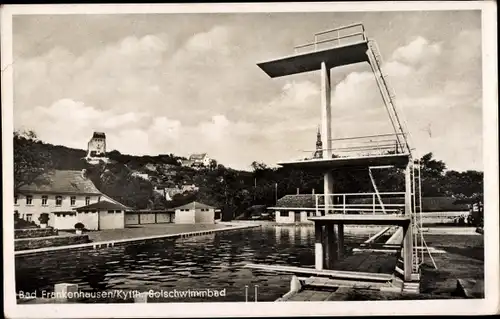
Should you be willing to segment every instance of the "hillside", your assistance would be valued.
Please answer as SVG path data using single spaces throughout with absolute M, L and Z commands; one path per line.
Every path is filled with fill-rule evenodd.
M 106 154 L 110 161 L 90 165 L 84 158 L 87 151 L 60 146 L 56 146 L 37 140 L 35 135 L 21 135 L 17 132 L 14 137 L 14 160 L 15 188 L 46 169 L 87 170 L 89 176 L 100 191 L 128 206 L 138 209 L 150 208 L 158 209 L 180 205 L 192 200 L 197 200 L 222 209 L 232 218 L 243 213 L 253 205 L 274 206 L 276 199 L 288 194 L 303 193 L 322 193 L 323 189 L 322 172 L 305 172 L 282 168 L 269 168 L 264 163 L 252 162 L 253 172 L 239 171 L 219 165 L 197 170 L 179 165 L 178 160 L 184 158 L 170 154 L 151 156 L 137 156 L 121 154 L 117 151 L 112 151 Z M 460 199 L 483 196 L 483 173 L 476 171 L 459 172 L 446 169 L 446 165 L 441 161 L 433 159 L 430 152 L 422 157 L 422 192 L 424 197 L 435 197 L 446 196 Z M 334 171 L 335 192 L 373 192 L 373 187 L 365 170 L 353 171 Z M 379 191 L 396 191 L 404 188 L 404 173 L 400 170 L 380 170 L 374 174 Z M 155 188 L 171 188 L 176 186 L 196 184 L 197 190 L 175 195 L 172 201 L 168 201 Z

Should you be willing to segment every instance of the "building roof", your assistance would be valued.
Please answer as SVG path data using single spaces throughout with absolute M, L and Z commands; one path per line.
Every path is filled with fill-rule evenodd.
M 283 208 L 316 208 L 316 204 L 315 195 L 311 194 L 302 194 L 298 195 L 286 195 L 278 200 L 276 204 L 272 209 Z M 320 203 L 321 205 L 324 201 L 322 197 L 319 197 Z
M 200 154 L 192 154 L 189 159 L 190 160 L 203 160 L 207 155 L 206 153 L 202 153 Z
M 191 209 L 189 210 L 196 209 L 214 209 L 216 208 L 205 204 L 194 201 L 187 204 L 173 208 L 176 210 L 179 209 Z
M 106 200 L 102 200 L 102 201 L 81 207 L 75 209 L 78 211 L 101 210 L 130 210 L 131 208 L 116 202 L 111 202 Z
M 53 170 L 55 171 L 48 172 L 40 176 L 32 183 L 28 185 L 24 185 L 20 187 L 19 192 L 23 193 L 45 193 L 68 194 L 100 195 L 101 193 L 96 187 L 91 180 L 83 176 L 85 175 L 80 171 L 64 170 Z
M 93 134 L 93 138 L 106 138 L 105 133 L 103 132 L 94 132 Z

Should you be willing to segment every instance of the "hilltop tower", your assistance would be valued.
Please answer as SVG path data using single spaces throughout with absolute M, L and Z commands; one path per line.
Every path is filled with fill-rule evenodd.
M 88 157 L 101 157 L 106 155 L 106 137 L 105 133 L 101 132 L 94 132 L 92 137 L 88 143 L 87 156 Z

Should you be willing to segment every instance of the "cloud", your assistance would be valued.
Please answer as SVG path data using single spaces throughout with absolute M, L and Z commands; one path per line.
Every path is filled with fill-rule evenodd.
M 467 39 L 474 43 L 475 31 L 464 31 L 451 43 L 445 46 L 440 42 L 432 42 L 422 37 L 418 37 L 409 43 L 397 48 L 382 68 L 388 76 L 389 89 L 395 91 L 395 101 L 401 118 L 406 120 L 416 148 L 422 153 L 433 151 L 438 158 L 442 158 L 453 168 L 466 168 L 467 162 L 476 167 L 482 167 L 476 158 L 481 150 L 481 84 L 476 78 L 477 70 L 471 70 L 470 74 L 464 75 L 461 71 L 466 63 L 463 59 L 476 57 L 472 60 L 477 62 L 477 58 L 480 53 L 480 46 L 472 44 L 470 48 Z M 334 89 L 332 104 L 334 109 L 340 110 L 333 124 L 333 134 L 337 137 L 365 135 L 392 132 L 391 125 L 372 72 L 351 72 Z M 461 58 L 449 58 L 456 55 Z
M 175 153 L 181 155 L 205 151 L 223 163 L 235 167 L 245 167 L 255 160 L 276 163 L 284 158 L 300 156 L 299 150 L 314 147 L 316 130 L 320 120 L 320 87 L 317 75 L 305 75 L 270 80 L 255 64 L 261 58 L 283 53 L 292 43 L 292 37 L 270 43 L 268 35 L 263 31 L 258 35 L 259 41 L 249 36 L 246 27 L 235 24 L 210 24 L 183 35 L 180 30 L 169 30 L 168 34 L 159 32 L 128 36 L 96 44 L 77 54 L 60 44 L 37 56 L 18 58 L 14 68 L 15 82 L 15 125 L 34 129 L 45 141 L 84 149 L 94 129 L 107 132 L 109 147 L 123 153 L 142 154 Z M 463 165 L 475 155 L 474 143 L 479 144 L 477 131 L 480 126 L 481 87 L 480 32 L 471 29 L 462 31 L 440 42 L 424 36 L 417 36 L 386 54 L 387 60 L 383 67 L 396 93 L 398 105 L 407 116 L 411 130 L 417 132 L 416 147 L 440 154 L 451 167 Z M 390 125 L 373 75 L 365 65 L 348 74 L 332 87 L 332 108 L 334 137 L 390 131 Z M 462 127 L 458 124 L 465 113 L 469 122 Z M 427 130 L 429 123 L 435 132 L 429 141 Z M 452 125 L 448 120 L 450 111 L 457 114 Z M 453 136 L 469 137 L 468 141 L 457 142 Z M 463 149 L 460 159 L 452 153 Z M 444 149 L 439 142 L 450 146 Z
M 416 38 L 416 39 L 404 46 L 397 48 L 392 55 L 392 60 L 399 61 L 411 65 L 417 65 L 434 59 L 440 55 L 442 51 L 440 43 L 431 43 L 426 39 L 420 36 Z

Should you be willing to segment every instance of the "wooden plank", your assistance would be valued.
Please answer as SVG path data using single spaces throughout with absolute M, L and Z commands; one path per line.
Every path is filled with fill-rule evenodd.
M 371 273 L 363 272 L 342 271 L 336 270 L 318 270 L 311 268 L 305 268 L 292 266 L 276 265 L 254 264 L 247 264 L 243 267 L 247 268 L 263 270 L 281 272 L 287 272 L 301 274 L 310 274 L 318 276 L 323 276 L 336 278 L 353 279 L 365 280 L 380 281 L 388 281 L 392 279 L 392 275 L 390 274 Z
M 386 242 L 385 244 L 391 244 L 400 245 L 402 244 L 403 236 L 403 228 L 400 227 Z
M 392 228 L 392 226 L 388 226 L 377 233 L 364 242 L 366 244 L 373 242 L 388 231 L 388 230 Z
M 342 287 L 353 288 L 374 289 L 378 289 L 382 287 L 388 286 L 388 284 L 384 282 L 376 282 L 353 280 L 345 280 L 322 278 L 316 277 L 316 279 L 311 279 L 304 282 L 305 289 L 314 288 L 333 288 Z

